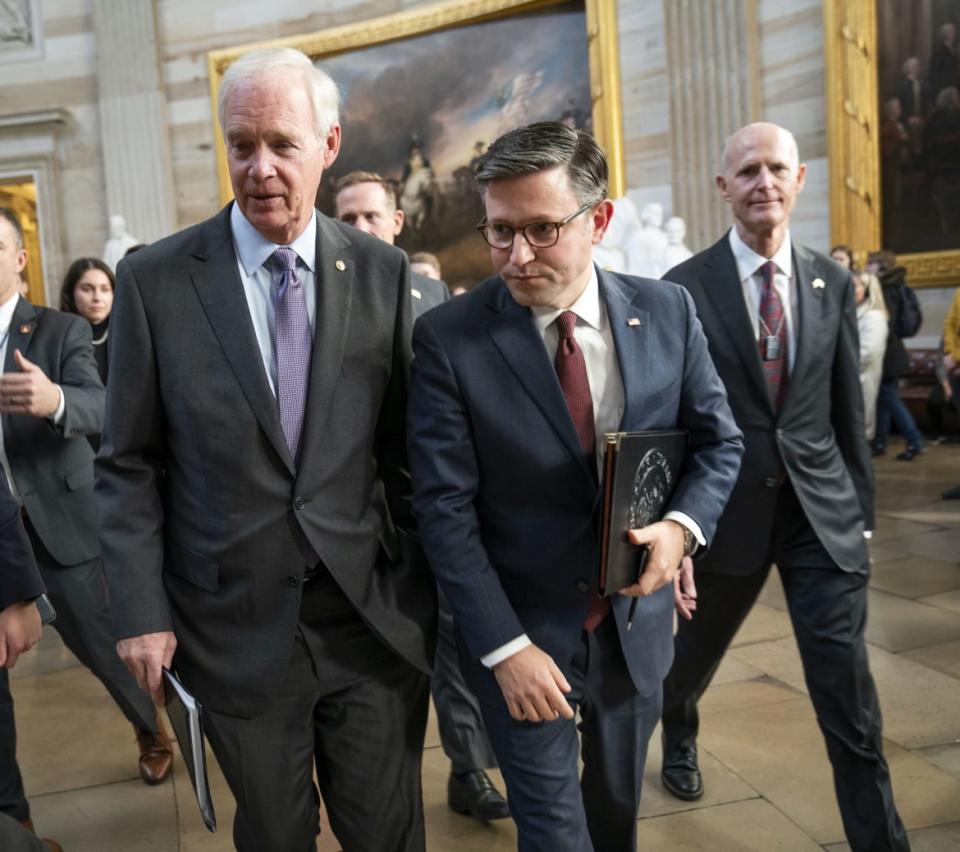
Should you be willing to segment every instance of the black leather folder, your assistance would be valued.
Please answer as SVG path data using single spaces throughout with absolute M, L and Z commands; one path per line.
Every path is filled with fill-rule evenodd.
M 610 596 L 637 582 L 642 551 L 628 541 L 627 530 L 646 526 L 661 519 L 681 473 L 687 451 L 687 432 L 678 430 L 606 433 L 604 444 L 600 552 L 597 587 L 601 596 Z
M 177 740 L 193 786 L 203 821 L 207 828 L 212 832 L 216 832 L 216 819 L 207 774 L 201 704 L 183 685 L 175 674 L 164 668 L 163 670 L 166 711 Z

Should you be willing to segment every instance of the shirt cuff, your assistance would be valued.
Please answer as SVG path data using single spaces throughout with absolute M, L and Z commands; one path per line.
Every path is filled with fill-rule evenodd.
M 482 657 L 481 662 L 486 668 L 491 668 L 532 644 L 527 635 L 523 634 Z
M 56 385 L 60 400 L 56 412 L 50 418 L 55 425 L 59 425 L 63 419 L 65 411 L 65 396 L 60 385 Z
M 699 525 L 694 520 L 684 513 L 679 511 L 669 511 L 664 516 L 663 520 L 671 520 L 680 524 L 689 530 L 694 536 L 700 546 L 705 548 L 706 544 L 706 540 Z

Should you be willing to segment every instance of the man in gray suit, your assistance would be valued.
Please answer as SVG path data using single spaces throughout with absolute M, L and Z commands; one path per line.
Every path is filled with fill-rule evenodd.
M 739 478 L 718 525 L 714 547 L 697 563 L 698 611 L 692 621 L 681 620 L 676 638 L 676 659 L 664 685 L 662 781 L 669 793 L 688 801 L 704 793 L 695 747 L 699 724 L 697 703 L 765 582 L 773 562 L 778 566 L 809 690 L 833 768 L 838 803 L 850 847 L 858 852 L 909 849 L 893 799 L 888 767 L 882 751 L 880 710 L 864 643 L 869 559 L 863 533 L 873 528 L 873 475 L 864 432 L 855 298 L 850 273 L 822 255 L 792 241 L 788 222 L 806 174 L 792 134 L 777 125 L 759 122 L 741 129 L 727 140 L 717 186 L 731 208 L 736 224 L 716 243 L 668 272 L 665 279 L 683 285 L 695 301 L 715 366 L 725 385 L 733 413 L 744 433 L 745 452 Z
M 404 421 L 411 317 L 408 264 L 404 253 L 314 211 L 321 174 L 338 155 L 341 137 L 336 84 L 297 50 L 256 51 L 234 62 L 222 79 L 219 108 L 235 201 L 211 219 L 143 249 L 120 263 L 110 342 L 111 374 L 103 442 L 98 460 L 97 494 L 119 652 L 143 687 L 161 696 L 161 665 L 172 665 L 204 705 L 211 744 L 237 801 L 233 840 L 240 852 L 286 852 L 314 849 L 319 824 L 314 769 L 335 835 L 345 850 L 423 850 L 424 840 L 420 771 L 435 636 L 436 590 L 416 540 L 409 503 Z
M 451 612 L 442 592 L 439 596 L 438 641 L 431 690 L 437 714 L 441 745 L 452 766 L 448 781 L 448 805 L 453 811 L 470 814 L 482 822 L 509 817 L 509 807 L 484 770 L 496 766 L 496 759 L 486 734 L 477 700 L 464 681 L 457 655 Z M 377 173 L 355 170 L 339 179 L 334 203 L 336 218 L 392 245 L 404 227 L 404 213 L 397 205 L 394 189 Z M 411 272 L 411 301 L 414 320 L 451 297 L 443 280 Z
M 12 492 L 22 507 L 24 522 L 39 569 L 58 615 L 55 626 L 69 649 L 100 679 L 135 730 L 140 750 L 140 772 L 145 783 L 158 784 L 168 776 L 173 762 L 168 740 L 159 728 L 154 705 L 139 689 L 114 652 L 110 626 L 110 608 L 104 579 L 93 499 L 93 453 L 85 435 L 98 433 L 103 419 L 104 392 L 94 361 L 89 323 L 79 317 L 31 304 L 18 294 L 19 274 L 27 263 L 19 221 L 11 211 L 0 207 L 0 360 L 4 370 L 0 381 L 0 462 Z M 14 737 L 12 712 L 8 724 L 0 723 L 0 737 Z M 13 811 L 25 818 L 26 802 Z M 0 789 L 7 769 L 0 765 Z M 12 801 L 22 800 L 22 790 Z

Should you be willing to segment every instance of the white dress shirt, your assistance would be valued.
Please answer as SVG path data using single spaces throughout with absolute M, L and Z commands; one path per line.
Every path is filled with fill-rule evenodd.
M 20 298 L 20 294 L 16 294 L 0 307 L 0 371 L 2 371 L 5 361 L 13 315 Z M 0 416 L 0 464 L 5 474 L 12 494 L 19 502 L 21 498 L 11 471 L 5 449 L 3 435 L 3 418 Z M 50 419 L 54 424 L 58 424 L 62 421 L 65 411 L 65 397 L 59 385 L 55 384 L 59 397 L 59 403 L 56 411 Z
M 277 373 L 275 347 L 275 296 L 277 283 L 270 268 L 263 267 L 279 246 L 263 237 L 249 222 L 234 202 L 230 214 L 232 235 L 240 276 L 270 389 L 276 397 Z M 316 297 L 315 284 L 317 219 L 314 211 L 306 228 L 289 246 L 298 255 L 297 274 L 303 286 L 312 335 L 316 332 Z
M 787 337 L 787 364 L 788 374 L 792 372 L 796 356 L 797 327 L 795 319 L 798 315 L 796 284 L 793 280 L 792 241 L 788 230 L 779 249 L 771 258 L 765 258 L 748 247 L 740 238 L 734 226 L 729 232 L 729 243 L 735 259 L 749 317 L 757 342 L 760 336 L 759 309 L 763 282 L 760 269 L 769 260 L 774 262 L 777 268 L 773 283 L 783 305 Z M 777 329 L 771 329 L 771 333 L 776 333 Z
M 582 294 L 568 309 L 578 315 L 573 336 L 583 353 L 590 387 L 595 423 L 596 446 L 595 450 L 598 478 L 602 478 L 602 470 L 605 432 L 619 432 L 625 405 L 624 387 L 611 328 L 605 305 L 600 297 L 597 271 L 593 265 L 590 278 Z M 564 310 L 546 307 L 532 307 L 533 321 L 543 341 L 552 364 L 559 344 L 559 332 L 554 322 Z M 527 635 L 523 634 L 481 658 L 482 664 L 490 668 L 531 644 Z M 672 511 L 665 514 L 664 519 L 677 521 L 691 531 L 702 546 L 706 542 L 698 525 L 684 513 Z

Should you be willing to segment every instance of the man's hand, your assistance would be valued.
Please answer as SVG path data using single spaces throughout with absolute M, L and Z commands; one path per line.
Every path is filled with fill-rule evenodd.
M 164 703 L 164 695 L 162 667 L 170 667 L 177 643 L 174 633 L 169 631 L 145 634 L 120 640 L 117 644 L 117 653 L 134 676 L 140 688 L 150 693 L 155 704 L 161 707 Z
M 667 584 L 673 581 L 684 554 L 684 527 L 671 519 L 651 524 L 645 527 L 628 531 L 628 539 L 635 545 L 648 545 L 649 553 L 645 568 L 637 583 L 621 590 L 620 594 L 631 597 L 651 595 Z
M 0 611 L 0 667 L 13 668 L 21 654 L 35 645 L 41 637 L 42 629 L 40 616 L 35 603 L 31 602 L 12 603 Z
M 675 588 L 675 607 L 678 613 L 686 620 L 691 621 L 697 608 L 697 593 L 694 581 L 694 570 L 692 558 L 685 555 L 681 562 L 680 570 L 676 575 L 674 580 Z
M 19 350 L 15 350 L 15 360 L 21 372 L 0 374 L 0 414 L 18 414 L 36 417 L 52 417 L 56 412 L 60 403 L 60 392 L 55 384 L 51 382 L 42 369 L 25 358 Z
M 570 692 L 571 688 L 564 676 L 549 655 L 533 645 L 529 645 L 493 667 L 493 672 L 501 689 L 511 716 L 516 720 L 533 722 L 550 721 L 559 718 L 572 719 L 575 714 L 563 694 Z

